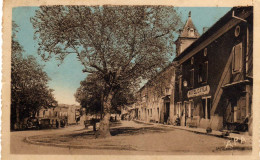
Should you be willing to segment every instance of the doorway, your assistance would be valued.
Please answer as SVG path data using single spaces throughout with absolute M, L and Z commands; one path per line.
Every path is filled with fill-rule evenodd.
M 202 100 L 203 115 L 203 118 L 206 119 L 210 119 L 211 117 L 210 113 L 211 109 L 211 97 L 203 97 Z
M 166 102 L 165 105 L 165 109 L 164 118 L 164 122 L 167 123 L 169 117 L 170 109 L 170 102 Z

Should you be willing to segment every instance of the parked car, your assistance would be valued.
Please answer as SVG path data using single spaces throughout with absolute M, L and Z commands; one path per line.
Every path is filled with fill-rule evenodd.
M 49 127 L 51 127 L 50 120 L 51 119 L 45 118 L 43 120 L 42 118 L 39 122 L 39 125 L 41 129 L 51 128 Z
M 38 119 L 33 117 L 29 117 L 31 118 L 28 118 L 26 125 L 26 129 L 39 129 L 40 127 Z

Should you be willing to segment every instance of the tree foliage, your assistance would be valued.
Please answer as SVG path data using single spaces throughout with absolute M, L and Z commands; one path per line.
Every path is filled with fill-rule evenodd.
M 102 7 L 98 6 L 87 7 L 83 6 L 45 6 L 40 8 L 32 19 L 32 23 L 36 31 L 35 37 L 39 42 L 40 46 L 38 52 L 44 59 L 48 59 L 52 54 L 57 56 L 61 61 L 70 53 L 75 53 L 80 61 L 84 66 L 86 72 L 92 73 L 98 71 L 103 73 L 103 76 L 109 84 L 118 83 L 131 80 L 135 80 L 141 77 L 146 78 L 159 68 L 164 67 L 169 61 L 170 56 L 173 52 L 173 33 L 176 29 L 180 21 L 173 7 L 153 6 L 137 6 L 133 7 L 123 6 L 106 6 Z M 118 73 L 116 80 L 114 76 Z
M 53 107 L 57 105 L 57 103 L 53 96 L 53 90 L 49 88 L 47 84 L 50 79 L 47 75 L 47 73 L 43 71 L 43 66 L 38 63 L 35 57 L 29 56 L 24 57 L 22 53 L 23 53 L 23 49 L 16 38 L 16 34 L 18 31 L 18 26 L 13 22 L 12 46 L 11 63 L 11 118 L 12 126 L 15 122 L 17 123 L 25 118 L 30 116 L 34 116 L 38 110 L 42 107 Z
M 77 90 L 75 94 L 76 101 L 80 103 L 83 108 L 86 108 L 86 112 L 92 114 L 102 113 L 103 103 L 103 97 L 106 93 L 105 92 L 104 84 L 105 82 L 100 79 L 98 75 L 93 73 L 93 74 L 88 75 L 88 76 L 85 80 L 81 81 L 80 86 Z M 115 95 L 112 100 L 112 112 L 117 113 L 119 112 L 122 106 L 130 104 L 134 102 L 134 96 L 133 94 L 134 90 L 132 90 L 125 88 L 121 88 Z

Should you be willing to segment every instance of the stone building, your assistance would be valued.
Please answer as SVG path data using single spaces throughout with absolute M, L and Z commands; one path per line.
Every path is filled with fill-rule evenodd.
M 71 105 L 61 104 L 54 108 L 43 108 L 39 110 L 36 116 L 39 119 L 56 119 L 54 120 L 66 119 L 68 124 L 76 124 L 76 121 L 77 111 L 80 107 L 81 106 Z
M 176 43 L 179 50 L 177 56 L 174 60 L 177 64 L 176 80 L 175 97 L 175 113 L 181 117 L 181 125 L 186 126 L 191 126 L 205 128 L 209 127 L 215 130 L 220 130 L 224 129 L 241 131 L 245 131 L 251 127 L 252 108 L 253 66 L 253 16 L 252 7 L 234 7 L 186 49 L 182 50 L 178 41 Z
M 138 92 L 137 95 L 137 99 L 138 99 L 135 105 L 136 110 L 138 119 L 143 121 L 161 123 L 172 123 L 174 118 L 173 107 L 174 109 L 174 97 L 175 69 L 173 64 L 171 64 L 167 67 L 157 75 L 151 80 L 146 83 Z
M 188 19 L 181 32 L 179 37 L 176 41 L 176 57 L 171 65 L 170 65 L 143 86 L 137 94 L 138 100 L 135 105 L 138 113 L 138 119 L 143 121 L 165 123 L 171 124 L 179 117 L 182 126 L 192 127 L 209 128 L 216 130 L 247 131 L 252 134 L 252 121 L 253 71 L 253 7 L 234 7 L 200 36 L 192 21 L 190 12 Z

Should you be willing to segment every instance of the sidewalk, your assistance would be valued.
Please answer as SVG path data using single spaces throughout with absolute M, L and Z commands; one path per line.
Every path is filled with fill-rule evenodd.
M 158 123 L 145 122 L 143 121 L 137 120 L 133 120 L 140 123 L 149 124 L 151 124 L 161 126 L 174 128 L 182 130 L 187 130 L 185 131 L 193 132 L 199 134 L 203 134 L 211 136 L 213 136 L 230 140 L 233 143 L 239 143 L 244 144 L 248 146 L 252 146 L 252 136 L 241 134 L 229 133 L 229 136 L 223 136 L 223 132 L 219 131 L 212 130 L 212 132 L 207 134 L 206 129 L 202 128 L 190 128 L 186 126 L 177 126 L 169 125 Z

